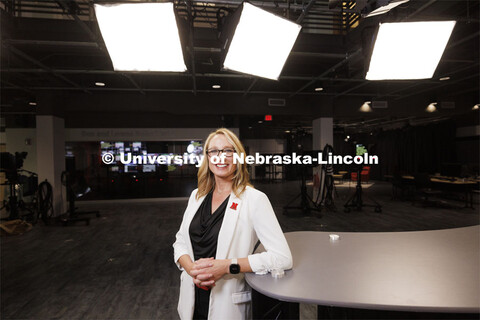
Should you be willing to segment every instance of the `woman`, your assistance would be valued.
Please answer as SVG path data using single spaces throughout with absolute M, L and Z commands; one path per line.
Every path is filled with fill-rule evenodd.
M 174 244 L 174 261 L 182 272 L 178 310 L 181 319 L 251 319 L 251 291 L 244 279 L 244 272 L 266 273 L 273 269 L 290 269 L 292 265 L 292 258 L 290 250 L 267 196 L 250 185 L 246 164 L 233 163 L 233 153 L 245 154 L 243 146 L 234 133 L 227 129 L 221 128 L 210 134 L 205 142 L 204 159 L 198 171 L 198 187 L 192 193 Z M 258 239 L 267 251 L 262 253 L 251 254 Z M 221 163 L 214 164 L 216 156 L 223 156 L 225 160 Z

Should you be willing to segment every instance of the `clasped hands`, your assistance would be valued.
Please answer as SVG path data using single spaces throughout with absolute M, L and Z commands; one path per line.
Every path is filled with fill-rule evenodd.
M 222 278 L 225 274 L 229 272 L 228 269 L 230 264 L 229 260 L 223 259 L 215 259 L 212 257 L 210 258 L 203 258 L 196 261 L 192 263 L 191 268 L 187 272 L 193 279 L 194 283 L 199 286 L 203 286 L 211 288 L 215 286 L 216 281 Z

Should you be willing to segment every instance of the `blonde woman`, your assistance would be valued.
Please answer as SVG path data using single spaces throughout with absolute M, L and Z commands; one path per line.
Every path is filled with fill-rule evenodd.
M 174 244 L 174 261 L 182 272 L 178 308 L 180 319 L 251 319 L 251 290 L 245 282 L 244 272 L 266 273 L 273 269 L 290 269 L 292 265 L 292 255 L 269 200 L 265 194 L 253 188 L 250 184 L 246 164 L 233 163 L 233 153 L 245 154 L 243 145 L 232 131 L 222 127 L 209 135 L 204 145 L 204 159 L 198 171 L 198 187 L 192 193 Z M 251 254 L 258 239 L 267 251 L 262 253 Z M 225 162 L 214 164 L 212 160 L 223 154 Z

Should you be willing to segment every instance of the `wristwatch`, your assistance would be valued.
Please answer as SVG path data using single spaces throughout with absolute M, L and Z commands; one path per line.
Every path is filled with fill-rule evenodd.
M 239 274 L 240 272 L 240 266 L 236 258 L 232 259 L 231 258 L 231 263 L 229 267 L 229 270 L 230 274 Z

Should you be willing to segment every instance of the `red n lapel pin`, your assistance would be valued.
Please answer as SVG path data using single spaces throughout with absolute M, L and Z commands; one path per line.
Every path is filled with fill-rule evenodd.
M 231 209 L 236 210 L 238 205 L 238 203 L 233 202 L 230 208 Z

